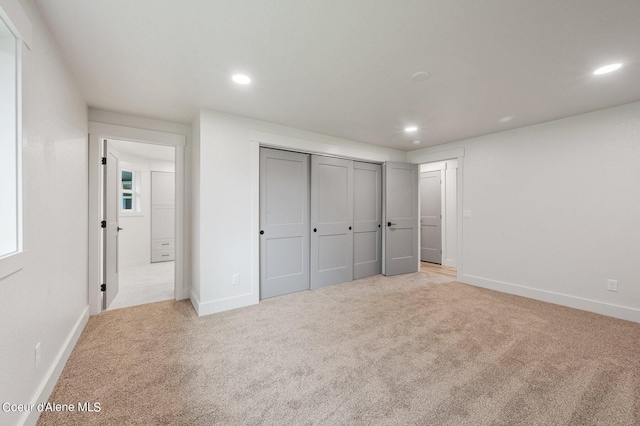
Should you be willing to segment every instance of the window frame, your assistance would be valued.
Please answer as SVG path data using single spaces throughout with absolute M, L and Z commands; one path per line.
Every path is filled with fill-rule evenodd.
M 18 3 L 13 0 L 0 0 L 0 19 L 13 35 L 15 40 L 15 143 L 15 160 L 16 164 L 15 179 L 16 203 L 16 251 L 0 255 L 0 281 L 22 270 L 26 264 L 27 254 L 23 244 L 22 175 L 23 168 L 22 153 L 22 54 L 23 44 L 30 42 L 31 34 L 31 23 Z
M 119 216 L 125 216 L 129 217 L 140 216 L 145 216 L 142 211 L 141 188 L 141 172 L 128 167 L 119 167 L 118 178 L 118 202 Z M 132 176 L 132 188 L 129 190 L 124 189 L 122 177 L 123 172 L 130 172 Z M 132 209 L 123 209 L 123 198 L 124 194 L 131 194 L 132 200 Z

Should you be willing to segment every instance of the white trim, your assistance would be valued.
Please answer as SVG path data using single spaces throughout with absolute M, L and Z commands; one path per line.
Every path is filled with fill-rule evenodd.
M 257 304 L 260 300 L 260 239 L 259 235 L 260 223 L 260 206 L 259 202 L 260 186 L 259 178 L 260 174 L 260 143 L 251 143 L 251 168 L 252 172 L 251 189 L 251 229 L 256 231 L 252 233 L 250 265 L 251 289 L 253 297 L 248 304 Z M 257 179 L 254 179 L 254 174 L 257 175 Z
M 456 174 L 456 241 L 456 256 L 455 265 L 457 273 L 457 280 L 462 280 L 463 272 L 463 181 L 464 159 L 464 147 L 427 154 L 422 154 L 412 155 L 412 151 L 408 153 L 407 157 L 409 163 L 420 164 L 457 159 Z
M 245 294 L 228 298 L 206 302 L 202 303 L 192 291 L 190 298 L 193 306 L 199 316 L 203 316 L 213 314 L 257 304 L 256 295 L 252 290 L 252 293 Z
M 333 155 L 342 158 L 383 163 L 387 161 L 391 161 L 388 154 L 377 153 L 360 149 L 341 146 L 339 152 L 336 152 L 336 145 L 304 139 L 257 131 L 250 131 L 250 141 L 259 143 L 261 146 L 287 149 L 302 153 L 329 155 Z
M 621 319 L 640 323 L 640 309 L 610 304 L 598 301 L 560 293 L 537 289 L 525 286 L 480 277 L 471 275 L 462 275 L 458 274 L 458 280 L 464 283 L 505 293 L 512 294 L 559 305 L 591 312 Z
M 89 308 L 87 305 L 73 327 L 70 333 L 62 346 L 50 368 L 44 376 L 44 380 L 42 381 L 31 402 L 36 406 L 40 403 L 47 402 L 77 342 L 89 318 Z M 25 412 L 20 423 L 26 425 L 35 425 L 40 415 L 39 410 L 33 410 L 29 412 Z
M 91 315 L 99 314 L 102 310 L 101 293 L 99 289 L 101 279 L 100 250 L 102 212 L 100 208 L 101 200 L 101 161 L 102 153 L 101 148 L 102 140 L 110 138 L 127 141 L 169 146 L 175 148 L 175 180 L 176 190 L 175 197 L 176 201 L 175 210 L 175 257 L 174 296 L 175 300 L 181 300 L 189 298 L 189 285 L 185 281 L 185 240 L 186 224 L 184 223 L 186 206 L 185 205 L 185 145 L 187 138 L 183 135 L 89 121 L 90 136 L 89 149 L 89 284 L 89 303 Z
M 26 251 L 21 251 L 10 254 L 0 258 L 0 281 L 22 270 L 28 262 L 28 256 Z
M 89 121 L 89 133 L 94 134 L 99 134 L 102 138 L 109 139 L 117 139 L 127 141 L 169 146 L 186 146 L 186 137 L 183 135 L 152 130 L 142 129 Z
M 464 156 L 464 148 L 456 148 L 458 149 L 447 150 L 433 153 L 425 154 L 412 155 L 411 153 L 408 153 L 409 162 L 416 164 L 420 164 L 437 162 L 456 158 L 460 158 Z
M 11 31 L 16 38 L 23 41 L 30 50 L 32 47 L 32 24 L 28 16 L 17 0 L 0 0 L 0 17 Z

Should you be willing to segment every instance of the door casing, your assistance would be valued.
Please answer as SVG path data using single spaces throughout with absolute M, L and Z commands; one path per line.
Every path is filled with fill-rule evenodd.
M 175 230 L 175 274 L 174 278 L 175 288 L 174 295 L 176 300 L 189 299 L 189 289 L 186 285 L 185 228 L 185 149 L 186 139 L 184 135 L 109 124 L 89 121 L 89 255 L 88 286 L 89 308 L 90 315 L 98 315 L 102 310 L 102 293 L 99 288 L 102 283 L 102 232 L 101 223 L 103 215 L 101 204 L 103 194 L 102 169 L 101 159 L 103 155 L 103 140 L 113 139 L 175 147 L 176 199 Z

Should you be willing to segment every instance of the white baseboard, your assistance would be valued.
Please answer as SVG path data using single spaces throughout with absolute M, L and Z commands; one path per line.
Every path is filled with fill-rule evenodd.
M 35 394 L 35 399 L 30 402 L 36 406 L 42 402 L 47 402 L 59 378 L 65 365 L 83 330 L 89 318 L 89 306 L 86 306 L 76 323 L 72 329 L 62 347 L 56 357 L 54 362 L 51 367 L 47 372 L 39 388 Z M 29 412 L 25 412 L 20 424 L 32 426 L 36 424 L 40 414 L 38 410 L 34 410 Z
M 463 274 L 458 276 L 458 281 L 463 283 L 507 293 L 525 297 L 546 302 L 595 313 L 626 320 L 640 323 L 640 310 L 633 308 L 616 305 L 594 300 L 528 287 L 500 281 L 487 279 L 471 275 Z
M 454 259 L 443 259 L 442 264 L 443 266 L 452 267 L 456 268 L 456 263 Z
M 199 316 L 203 316 L 239 308 L 252 305 L 259 303 L 259 299 L 255 294 L 251 293 L 230 298 L 206 302 L 201 302 L 192 291 L 190 299 L 198 315 Z

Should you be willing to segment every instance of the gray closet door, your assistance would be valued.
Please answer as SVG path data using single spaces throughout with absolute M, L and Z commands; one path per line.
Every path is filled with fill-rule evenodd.
M 311 179 L 311 288 L 314 289 L 330 285 L 351 281 L 353 276 L 353 161 L 349 160 L 318 156 L 312 156 Z
M 441 171 L 424 172 L 420 172 L 420 213 L 421 235 L 421 260 L 433 263 L 441 264 L 442 254 L 441 202 Z
M 309 155 L 269 149 L 260 148 L 260 298 L 264 299 L 307 289 L 309 286 Z
M 418 207 L 418 165 L 403 163 L 387 162 L 383 167 L 384 221 L 385 219 L 383 275 L 395 275 L 418 271 L 419 262 L 418 245 L 419 226 Z
M 378 165 L 353 161 L 354 198 L 353 241 L 354 263 L 353 278 L 357 279 L 381 273 L 382 257 L 381 231 L 382 217 L 381 205 L 382 189 L 382 166 Z

